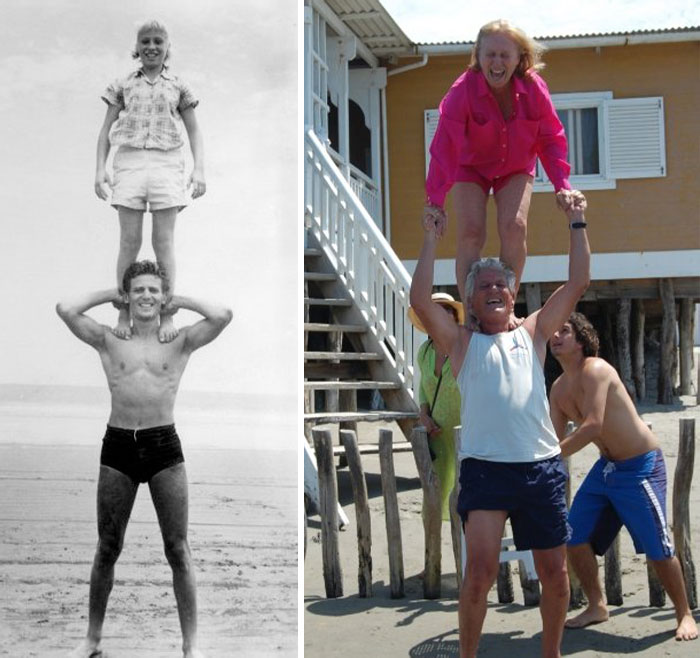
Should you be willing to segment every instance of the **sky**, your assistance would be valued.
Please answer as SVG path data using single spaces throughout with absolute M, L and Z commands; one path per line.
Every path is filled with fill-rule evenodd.
M 180 387 L 187 390 L 296 396 L 299 301 L 297 293 L 297 251 L 300 207 L 297 198 L 297 47 L 298 19 L 296 3 L 261 0 L 246 4 L 227 0 L 122 0 L 118 2 L 99 0 L 3 0 L 3 19 L 0 23 L 0 140 L 0 206 L 2 213 L 0 298 L 4 307 L 0 329 L 0 384 L 105 386 L 97 353 L 71 335 L 54 311 L 56 302 L 86 292 L 114 287 L 119 233 L 116 210 L 96 197 L 93 190 L 96 140 L 107 108 L 100 97 L 107 84 L 137 68 L 130 55 L 139 23 L 154 17 L 168 26 L 172 47 L 171 70 L 186 80 L 201 100 L 195 112 L 204 137 L 207 194 L 180 214 L 175 228 L 177 292 L 217 302 L 233 308 L 234 321 L 216 341 L 193 355 Z M 148 216 L 141 257 L 153 258 Z M 113 324 L 115 312 L 105 306 L 93 314 L 102 322 Z M 175 321 L 190 324 L 197 317 L 180 312 Z
M 379 0 L 406 35 L 414 42 L 429 43 L 448 41 L 474 41 L 480 26 L 499 17 L 507 19 L 534 37 L 574 35 L 632 30 L 700 26 L 700 0 L 536 0 L 529 2 L 522 0 L 503 0 L 493 5 L 488 2 L 467 2 L 459 0 Z

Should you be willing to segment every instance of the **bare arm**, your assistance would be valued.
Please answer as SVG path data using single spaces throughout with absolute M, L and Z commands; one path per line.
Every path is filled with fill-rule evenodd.
M 182 330 L 185 334 L 185 348 L 191 352 L 211 342 L 219 335 L 232 319 L 232 311 L 225 307 L 180 295 L 173 295 L 170 305 L 174 310 L 183 309 L 193 311 L 203 316 L 202 320 Z
M 585 228 L 570 228 L 569 265 L 569 273 L 567 282 L 556 290 L 547 300 L 542 308 L 529 316 L 523 324 L 533 338 L 537 354 L 543 364 L 547 342 L 558 328 L 564 324 L 590 283 L 590 248 Z M 586 200 L 579 192 L 573 205 L 566 212 L 570 223 L 585 222 Z
M 117 118 L 120 111 L 119 106 L 109 104 L 106 113 L 104 121 L 98 137 L 96 157 L 96 170 L 94 188 L 97 195 L 100 199 L 105 200 L 109 197 L 105 185 L 111 187 L 112 183 L 106 172 L 106 163 L 110 148 L 109 139 L 109 133 L 111 127 Z
M 90 309 L 103 304 L 121 300 L 117 288 L 85 294 L 73 300 L 59 302 L 56 306 L 56 311 L 74 335 L 84 342 L 99 350 L 105 345 L 105 335 L 111 331 L 108 327 L 99 323 L 84 313 Z
M 550 391 L 550 417 L 557 436 L 560 442 L 565 438 L 566 432 L 566 427 L 569 420 L 570 420 L 559 404 L 559 388 L 558 383 L 556 380 Z
M 180 113 L 188 135 L 193 157 L 193 171 L 188 185 L 192 185 L 193 189 L 192 193 L 193 199 L 202 196 L 206 191 L 206 185 L 204 172 L 203 139 L 202 134 L 197 121 L 194 107 L 189 106 Z
M 584 395 L 581 411 L 583 420 L 577 429 L 567 437 L 560 441 L 562 456 L 566 457 L 580 450 L 591 442 L 601 438 L 605 413 L 608 390 L 610 385 L 610 378 L 603 365 L 594 361 L 585 365 L 581 375 L 581 383 Z
M 460 328 L 442 308 L 431 299 L 434 274 L 435 250 L 438 239 L 436 235 L 436 228 L 434 224 L 425 227 L 424 242 L 412 280 L 410 294 L 410 303 L 440 351 L 449 355 L 452 362 L 452 366 L 455 371 L 460 371 L 462 357 L 457 352 Z

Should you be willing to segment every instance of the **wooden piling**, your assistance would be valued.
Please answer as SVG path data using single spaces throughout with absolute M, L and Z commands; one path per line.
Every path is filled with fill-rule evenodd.
M 630 345 L 630 331 L 631 301 L 628 297 L 617 300 L 616 342 L 620 377 L 627 391 L 632 399 L 636 398 L 637 394 L 632 374 L 632 363 Z
M 673 530 L 676 553 L 681 564 L 685 583 L 686 592 L 690 608 L 695 609 L 698 605 L 696 572 L 692 557 L 689 500 L 692 482 L 695 453 L 695 419 L 684 418 L 679 421 L 680 431 L 678 457 L 674 476 L 673 497 L 672 505 L 673 509 Z
M 345 449 L 345 455 L 348 463 L 355 505 L 358 552 L 358 590 L 360 598 L 368 598 L 372 596 L 372 587 L 371 522 L 366 481 L 363 469 L 355 431 L 340 429 L 340 440 Z
M 412 432 L 411 439 L 413 453 L 423 492 L 422 517 L 423 521 L 425 549 L 424 554 L 424 567 L 423 590 L 425 599 L 435 599 L 441 597 L 441 541 L 442 511 L 439 479 L 433 468 L 428 445 L 428 436 L 425 428 L 417 425 Z
M 634 299 L 632 307 L 631 338 L 632 356 L 632 375 L 634 382 L 638 402 L 646 397 L 645 367 L 644 350 L 644 339 L 645 313 L 643 300 L 639 299 Z
M 605 573 L 605 586 L 607 605 L 623 605 L 620 560 L 620 537 L 619 532 L 615 539 L 605 554 L 605 565 L 604 569 Z
M 390 598 L 402 598 L 404 594 L 404 575 L 402 543 L 397 494 L 395 473 L 393 461 L 392 442 L 392 434 L 390 430 L 382 429 L 379 433 L 379 452 L 382 489 L 385 508 L 385 516 L 387 536 L 390 578 Z
M 676 322 L 674 292 L 671 279 L 665 278 L 659 280 L 659 289 L 663 310 L 660 346 L 660 361 L 658 377 L 658 388 L 657 403 L 662 404 L 671 404 L 673 400 L 673 388 L 674 382 L 672 376 L 675 345 L 675 326 Z
M 455 485 L 452 490 L 449 501 L 451 534 L 453 554 L 455 562 L 456 583 L 458 591 L 460 589 L 462 582 L 461 544 L 463 531 L 461 519 L 457 510 L 459 487 L 460 461 L 458 456 L 459 444 L 459 434 L 460 426 L 456 426 L 453 430 L 453 437 L 456 479 Z
M 567 564 L 569 577 L 570 591 L 569 609 L 572 610 L 580 608 L 585 604 L 585 597 L 580 580 L 573 568 L 567 555 Z M 567 508 L 571 509 L 571 500 L 572 496 L 571 489 L 571 481 L 572 461 L 571 457 L 565 457 L 564 461 L 567 472 L 569 475 L 566 485 L 566 498 Z M 573 431 L 573 423 L 568 423 L 566 431 L 567 436 Z
M 317 463 L 319 485 L 323 570 L 325 589 L 327 598 L 335 598 L 343 596 L 342 571 L 340 562 L 338 534 L 339 529 L 337 483 L 334 465 L 332 440 L 330 431 L 313 429 L 312 433 Z
M 694 300 L 687 298 L 681 298 L 680 303 L 679 338 L 680 366 L 680 394 L 689 396 L 692 392 L 691 388 L 693 351 L 693 328 Z

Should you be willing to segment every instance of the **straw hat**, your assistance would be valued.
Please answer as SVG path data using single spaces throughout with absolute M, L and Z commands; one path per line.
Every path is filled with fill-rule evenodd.
M 431 295 L 432 301 L 443 306 L 451 308 L 456 312 L 459 325 L 464 324 L 465 316 L 463 304 L 454 300 L 453 296 L 447 293 L 437 292 Z M 413 307 L 409 307 L 407 314 L 410 321 L 416 329 L 424 333 L 428 333 L 423 324 L 414 311 Z

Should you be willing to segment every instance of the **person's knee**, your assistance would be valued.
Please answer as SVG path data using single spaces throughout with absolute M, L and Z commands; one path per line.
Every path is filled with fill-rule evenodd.
M 475 246 L 480 249 L 484 246 L 486 239 L 486 226 L 485 221 L 482 221 L 477 218 L 461 218 L 457 224 L 457 244 L 464 247 Z
M 120 249 L 124 252 L 130 255 L 135 259 L 139 252 L 142 244 L 142 236 L 140 232 L 132 231 L 122 232 L 120 239 Z
M 173 569 L 184 570 L 189 569 L 190 565 L 190 551 L 188 543 L 185 538 L 174 538 L 168 539 L 166 538 L 164 542 L 164 552 L 169 564 Z
M 569 581 L 566 560 L 548 560 L 541 563 L 537 569 L 538 575 L 543 587 L 547 587 L 551 591 L 555 593 L 559 596 L 569 596 Z
M 507 242 L 513 244 L 525 243 L 527 236 L 527 215 L 519 210 L 514 217 L 510 217 L 504 218 L 498 222 L 499 231 L 500 237 L 502 242 Z
M 123 541 L 113 536 L 103 536 L 99 538 L 96 554 L 96 560 L 100 566 L 107 567 L 113 566 L 117 561 L 123 548 Z
M 470 598 L 477 597 L 484 595 L 489 591 L 498 574 L 498 561 L 493 562 L 479 559 L 470 559 L 467 565 L 467 576 L 464 582 L 465 592 Z

